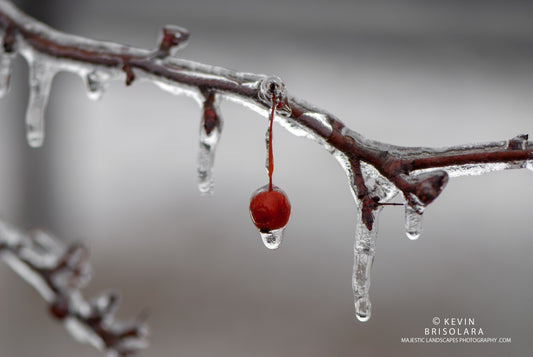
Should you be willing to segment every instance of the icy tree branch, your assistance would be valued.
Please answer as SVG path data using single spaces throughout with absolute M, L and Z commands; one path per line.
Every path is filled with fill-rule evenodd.
M 106 352 L 109 357 L 116 356 L 130 356 L 147 345 L 146 338 L 147 329 L 142 317 L 129 323 L 119 323 L 114 320 L 114 313 L 118 306 L 119 296 L 113 292 L 105 292 L 90 300 L 86 300 L 79 289 L 89 282 L 91 275 L 91 268 L 88 262 L 89 253 L 86 247 L 80 244 L 74 244 L 67 247 L 56 239 L 41 231 L 37 231 L 30 234 L 24 234 L 0 220 L 0 257 L 16 272 L 25 280 L 36 289 L 49 305 L 49 311 L 52 316 L 63 322 L 68 330 L 78 341 L 91 344 L 98 349 Z
M 78 74 L 86 81 L 89 97 L 96 99 L 101 96 L 109 79 L 119 79 L 129 85 L 141 80 L 147 80 L 174 94 L 189 94 L 204 108 L 200 130 L 199 185 L 201 192 L 210 193 L 213 187 L 212 170 L 215 148 L 221 133 L 221 118 L 216 105 L 220 99 L 234 100 L 267 116 L 273 92 L 284 93 L 276 97 L 283 103 L 276 111 L 276 120 L 294 135 L 307 137 L 319 143 L 332 153 L 345 169 L 358 209 L 359 222 L 356 234 L 354 273 L 354 291 L 356 298 L 356 313 L 361 321 L 370 317 L 370 303 L 368 299 L 369 273 L 374 254 L 377 215 L 383 206 L 400 192 L 405 200 L 407 236 L 414 240 L 420 235 L 422 214 L 425 208 L 437 198 L 447 183 L 449 176 L 474 175 L 491 171 L 526 167 L 533 170 L 533 142 L 529 142 L 526 134 L 499 142 L 443 148 L 400 147 L 367 139 L 349 128 L 333 115 L 283 91 L 284 84 L 279 78 L 240 72 L 177 58 L 176 54 L 187 42 L 190 33 L 178 26 L 166 26 L 155 49 L 147 50 L 111 43 L 91 40 L 58 32 L 22 13 L 8 1 L 0 0 L 0 28 L 4 32 L 0 62 L 0 95 L 7 91 L 12 57 L 17 51 L 28 61 L 30 68 L 30 95 L 26 119 L 28 141 L 31 146 L 40 146 L 44 138 L 44 111 L 53 76 L 60 70 Z

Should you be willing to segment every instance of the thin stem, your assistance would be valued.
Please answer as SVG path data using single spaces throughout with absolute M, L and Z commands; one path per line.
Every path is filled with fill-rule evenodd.
M 268 165 L 269 187 L 269 191 L 273 191 L 273 186 L 272 179 L 274 167 L 273 158 L 273 122 L 274 116 L 277 106 L 276 94 L 272 94 L 272 107 L 269 120 L 269 130 L 268 161 Z

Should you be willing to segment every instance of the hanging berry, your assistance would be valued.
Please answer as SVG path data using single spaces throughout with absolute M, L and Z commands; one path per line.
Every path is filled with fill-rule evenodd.
M 283 232 L 289 220 L 290 216 L 291 208 L 289 200 L 285 192 L 278 187 L 273 185 L 272 181 L 273 169 L 273 156 L 272 135 L 273 119 L 277 108 L 281 108 L 283 104 L 280 100 L 280 91 L 277 91 L 279 84 L 271 80 L 266 89 L 271 95 L 272 106 L 269 120 L 268 137 L 268 152 L 267 167 L 269 182 L 267 185 L 261 187 L 252 194 L 249 208 L 251 217 L 254 224 L 259 230 L 264 244 L 268 249 L 277 249 L 281 243 Z
M 276 186 L 272 186 L 271 190 L 269 185 L 265 185 L 254 192 L 250 201 L 250 211 L 252 220 L 256 227 L 262 232 L 266 232 L 271 231 L 285 227 L 289 220 L 291 207 L 289 200 L 285 192 Z

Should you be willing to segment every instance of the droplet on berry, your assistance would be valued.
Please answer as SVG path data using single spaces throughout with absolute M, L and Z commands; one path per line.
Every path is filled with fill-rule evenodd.
M 278 249 L 281 244 L 283 238 L 283 234 L 285 230 L 285 227 L 282 227 L 282 228 L 265 232 L 261 231 L 260 230 L 260 235 L 263 243 L 265 247 L 271 250 Z
M 268 190 L 270 186 L 266 185 L 253 192 L 250 202 L 250 213 L 253 223 L 260 231 L 263 242 L 268 249 L 277 249 L 281 243 L 283 231 L 289 220 L 291 208 L 289 200 L 286 194 L 278 187 L 272 185 L 272 190 Z

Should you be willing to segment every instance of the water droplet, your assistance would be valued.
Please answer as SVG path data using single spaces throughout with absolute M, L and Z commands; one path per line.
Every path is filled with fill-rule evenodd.
M 368 297 L 364 297 L 362 298 L 356 299 L 355 304 L 355 311 L 357 319 L 362 322 L 365 322 L 369 320 L 371 316 L 371 303 Z
M 422 231 L 423 213 L 423 207 L 419 205 L 416 209 L 407 203 L 405 205 L 405 232 L 408 238 L 412 240 L 417 240 L 420 236 Z
M 105 84 L 106 76 L 96 71 L 89 72 L 86 77 L 87 93 L 88 97 L 92 100 L 100 100 L 103 95 L 105 91 L 106 87 L 106 82 Z
M 261 237 L 264 244 L 266 248 L 271 249 L 271 250 L 278 249 L 280 245 L 282 242 L 284 232 L 286 227 L 282 227 L 282 228 L 269 231 L 265 232 L 260 232 Z
M 29 61 L 29 74 L 30 90 L 28 104 L 26 114 L 26 120 L 27 140 L 29 145 L 34 148 L 42 146 L 44 139 L 44 116 L 51 88 L 51 85 L 56 71 L 48 62 L 37 57 Z
M 10 53 L 5 53 L 0 51 L 0 98 L 4 96 L 8 93 L 10 87 L 11 69 L 12 62 L 14 58 L 14 55 Z

